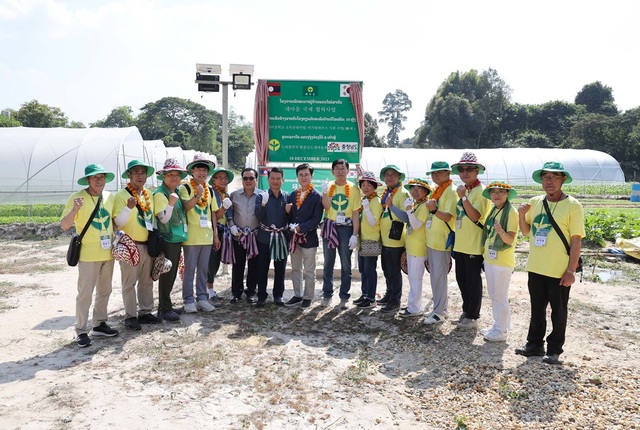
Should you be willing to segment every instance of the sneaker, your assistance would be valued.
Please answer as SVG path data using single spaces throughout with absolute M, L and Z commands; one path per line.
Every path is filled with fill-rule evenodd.
M 393 312 L 398 310 L 400 306 L 399 303 L 390 302 L 386 302 L 388 303 L 384 306 L 382 308 L 380 311 L 384 313 L 388 313 Z
M 261 308 L 266 306 L 266 299 L 258 299 L 256 303 L 255 302 L 255 306 Z
M 229 302 L 231 304 L 238 304 L 240 300 L 238 297 L 232 297 Z
M 137 331 L 141 330 L 141 325 L 137 317 L 131 317 L 124 320 L 126 328 Z
M 321 306 L 326 307 L 330 305 L 332 300 L 332 297 L 323 297 L 321 302 Z
M 365 298 L 366 299 L 361 302 L 356 306 L 360 309 L 374 308 L 377 306 L 376 301 Z
M 170 311 L 159 311 L 158 315 L 161 319 L 172 322 L 179 321 L 180 319 L 180 315 L 172 310 Z
M 472 319 L 464 317 L 457 325 L 458 328 L 465 329 L 476 329 L 478 326 L 478 320 L 476 319 Z
M 427 317 L 424 321 L 425 326 L 426 325 L 432 325 L 440 323 L 442 323 L 446 317 L 433 313 Z
M 223 304 L 218 296 L 219 295 L 214 295 L 214 296 L 209 298 L 208 301 L 208 303 L 215 307 L 219 307 Z
M 288 307 L 296 305 L 302 302 L 303 301 L 302 297 L 298 297 L 294 296 L 286 302 L 283 304 Z
M 114 337 L 118 335 L 119 334 L 118 330 L 116 330 L 112 328 L 104 322 L 101 322 L 100 324 L 92 329 L 92 335 L 95 336 L 101 336 Z
M 559 354 L 549 354 L 547 353 L 543 358 L 542 360 L 544 363 L 551 364 L 559 364 Z
M 198 311 L 196 304 L 192 302 L 193 303 L 185 303 L 184 306 L 185 313 L 197 313 Z
M 386 305 L 389 301 L 390 300 L 389 296 L 385 294 L 382 298 L 377 300 L 377 303 L 380 305 Z
M 357 305 L 361 303 L 365 300 L 366 300 L 366 296 L 362 295 L 357 299 L 352 302 L 355 305 Z
M 301 303 L 301 308 L 309 308 L 311 304 L 311 300 L 309 299 L 303 299 Z
M 251 304 L 255 304 L 257 301 L 257 299 L 255 295 L 250 295 L 252 296 L 247 296 L 246 299 L 247 303 Z
M 404 311 L 398 312 L 400 313 L 398 315 L 402 318 L 410 318 L 419 317 L 423 315 L 423 312 L 413 312 L 415 313 L 410 312 L 406 309 Z
M 215 310 L 215 307 L 212 305 L 206 300 L 200 300 L 196 302 L 196 309 L 199 310 L 206 312 L 211 312 Z
M 480 332 L 480 334 L 484 336 L 485 335 L 494 330 L 496 328 L 493 326 L 490 327 L 481 329 Z
M 91 345 L 91 340 L 87 334 L 85 333 L 81 333 L 83 334 L 78 335 L 76 340 L 79 347 L 83 348 L 87 347 Z
M 515 354 L 520 355 L 527 357 L 536 356 L 545 356 L 545 352 L 543 347 L 542 346 L 538 347 L 529 345 L 524 345 L 526 346 L 520 347 L 515 349 Z
M 484 335 L 484 339 L 487 341 L 496 342 L 506 341 L 508 337 L 508 333 L 507 332 L 503 332 L 497 329 L 493 329 Z
M 347 299 L 342 299 L 341 298 L 339 307 L 342 309 L 348 309 L 349 305 L 348 307 L 349 300 Z
M 162 323 L 162 319 L 153 315 L 149 313 L 150 314 L 144 314 L 139 316 L 138 319 L 141 324 L 158 324 Z

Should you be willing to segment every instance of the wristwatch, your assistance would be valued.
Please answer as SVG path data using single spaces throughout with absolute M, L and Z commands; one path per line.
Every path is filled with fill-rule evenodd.
M 463 196 L 461 199 L 462 202 L 467 201 L 467 199 L 468 201 L 467 196 Z

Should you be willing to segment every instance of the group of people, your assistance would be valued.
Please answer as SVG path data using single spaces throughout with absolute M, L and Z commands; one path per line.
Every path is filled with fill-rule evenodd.
M 396 313 L 403 318 L 424 317 L 424 324 L 435 326 L 449 317 L 447 276 L 455 260 L 455 276 L 462 298 L 462 312 L 455 322 L 460 329 L 477 329 L 481 311 L 483 287 L 481 273 L 484 269 L 493 313 L 493 325 L 480 331 L 487 341 L 506 341 L 510 329 L 509 284 L 515 264 L 515 244 L 519 229 L 531 241 L 527 266 L 532 312 L 526 344 L 515 352 L 525 356 L 544 356 L 543 362 L 557 364 L 564 343 L 570 286 L 574 283 L 584 228 L 582 204 L 562 191 L 562 185 L 571 182 L 571 176 L 559 162 L 549 162 L 533 173 L 533 180 L 543 185 L 544 193 L 515 208 L 511 202 L 517 191 L 506 182 L 496 181 L 485 186 L 478 178 L 486 169 L 472 152 L 465 152 L 458 162 L 434 161 L 426 173 L 431 178 L 414 178 L 403 184 L 406 175 L 395 165 L 386 165 L 377 177 L 369 171 L 359 175 L 356 185 L 348 181 L 349 163 L 341 158 L 332 162 L 333 181 L 323 181 L 321 191 L 313 186 L 314 167 L 306 163 L 296 166 L 297 187 L 291 194 L 282 190 L 284 171 L 276 166 L 268 171 L 268 190 L 257 189 L 258 172 L 250 167 L 242 170 L 242 187 L 228 194 L 228 186 L 235 174 L 198 155 L 184 169 L 173 159 L 166 160 L 157 177 L 163 182 L 150 196 L 144 185 L 155 169 L 139 161 L 132 161 L 123 175 L 130 183 L 113 197 L 103 187 L 115 177 L 99 165 L 88 165 L 78 183 L 88 187 L 70 196 L 60 223 L 65 230 L 74 225 L 78 233 L 91 221 L 81 249 L 76 307 L 77 344 L 82 347 L 90 345 L 89 331 L 95 336 L 116 336 L 119 332 L 107 325 L 107 309 L 114 263 L 110 251 L 114 229 L 121 229 L 134 240 L 140 252 L 140 263 L 134 267 L 121 261 L 122 287 L 126 328 L 140 331 L 141 325 L 180 320 L 180 313 L 211 312 L 222 302 L 212 286 L 221 263 L 232 264 L 231 304 L 238 304 L 244 295 L 247 302 L 261 308 L 267 305 L 269 268 L 273 259 L 272 301 L 278 306 L 309 308 L 315 296 L 316 256 L 321 240 L 324 259 L 321 306 L 329 306 L 333 300 L 336 254 L 340 259 L 340 279 L 337 293 L 341 307 L 346 307 L 354 295 L 353 305 L 361 309 L 380 307 L 381 313 Z M 163 255 L 172 262 L 170 270 L 159 277 L 157 316 L 153 315 L 153 282 L 150 276 L 153 259 L 147 254 L 147 237 L 156 225 L 163 237 Z M 176 278 L 181 252 L 185 256 L 182 289 L 183 308 L 174 308 L 170 295 Z M 424 313 L 422 285 L 425 270 L 429 273 L 433 304 L 431 311 Z M 352 254 L 357 248 L 361 287 L 358 294 L 352 294 Z M 290 254 L 293 296 L 285 301 L 285 268 Z M 401 310 L 403 270 L 407 273 L 410 288 L 405 307 Z M 551 304 L 553 328 L 546 341 L 546 308 Z M 379 256 L 386 288 L 378 292 L 377 279 Z M 91 331 L 88 316 L 94 287 L 96 294 Z M 449 175 L 458 175 L 462 183 L 456 186 Z

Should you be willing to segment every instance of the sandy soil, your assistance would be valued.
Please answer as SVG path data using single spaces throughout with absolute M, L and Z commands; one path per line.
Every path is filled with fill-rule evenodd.
M 210 314 L 185 315 L 180 322 L 144 327 L 140 333 L 124 329 L 119 270 L 115 272 L 110 306 L 110 324 L 122 332 L 117 338 L 96 338 L 90 348 L 81 349 L 75 344 L 74 322 L 76 269 L 65 266 L 66 238 L 41 241 L 2 241 L 0 264 L 0 429 L 208 428 L 225 429 L 475 429 L 640 428 L 640 386 L 638 345 L 640 337 L 640 288 L 626 276 L 609 283 L 583 282 L 572 287 L 567 344 L 562 366 L 543 365 L 539 357 L 527 359 L 512 353 L 525 340 L 529 312 L 526 273 L 516 272 L 512 278 L 511 299 L 514 327 L 507 342 L 487 343 L 477 332 L 458 329 L 449 322 L 430 328 L 417 319 L 409 321 L 372 311 L 320 307 L 318 299 L 304 313 L 300 308 L 256 307 L 225 304 Z M 450 274 L 450 314 L 457 316 L 460 311 L 460 293 Z M 230 276 L 220 276 L 216 289 L 228 298 Z M 485 297 L 481 327 L 491 324 L 490 300 Z M 425 275 L 424 292 L 426 306 L 431 295 L 428 279 Z M 359 279 L 354 279 L 352 291 L 359 291 Z M 285 300 L 293 294 L 288 280 Z M 178 285 L 173 298 L 181 304 Z M 626 268 L 637 273 L 637 263 Z

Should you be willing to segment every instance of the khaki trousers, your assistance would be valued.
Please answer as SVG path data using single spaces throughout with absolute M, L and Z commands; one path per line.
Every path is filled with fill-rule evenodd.
M 106 322 L 108 318 L 107 306 L 112 289 L 112 278 L 114 266 L 114 260 L 107 260 L 109 261 L 87 262 L 80 261 L 78 264 L 78 276 L 76 304 L 76 334 L 88 333 L 90 329 L 88 325 L 89 311 L 91 305 L 94 287 L 96 291 L 95 301 L 93 311 L 93 326 L 97 326 L 100 322 Z
M 317 247 L 309 248 L 304 248 L 297 246 L 294 253 L 291 256 L 291 262 L 292 270 L 291 274 L 294 292 L 294 296 L 308 300 L 312 300 L 314 296 L 316 273 L 316 257 Z M 303 272 L 304 274 L 304 292 L 302 288 Z
M 137 244 L 140 254 L 140 261 L 138 265 L 134 267 L 124 262 L 120 262 L 122 286 L 122 294 L 125 311 L 125 318 L 136 317 L 151 313 L 154 304 L 153 293 L 153 282 L 151 275 L 153 260 L 148 254 L 147 245 L 141 244 Z

